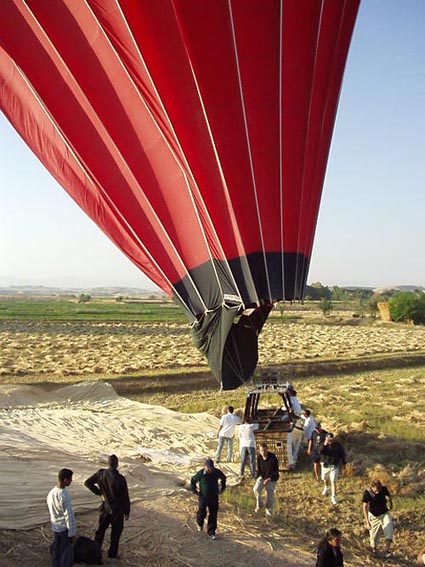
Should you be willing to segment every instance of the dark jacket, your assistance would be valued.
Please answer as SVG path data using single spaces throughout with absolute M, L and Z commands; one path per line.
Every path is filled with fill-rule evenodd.
M 206 473 L 204 468 L 202 469 L 193 476 L 191 480 L 191 488 L 194 493 L 198 493 L 197 486 L 199 482 L 199 493 L 208 500 L 218 498 L 219 491 L 219 480 L 221 484 L 221 493 L 226 489 L 226 477 L 222 471 L 214 467 L 210 473 Z
M 278 460 L 274 453 L 268 452 L 266 460 L 260 455 L 258 455 L 257 460 L 257 471 L 256 478 L 260 477 L 265 481 L 268 477 L 273 481 L 277 481 L 279 478 L 279 469 Z
M 346 463 L 346 458 L 344 449 L 340 443 L 334 440 L 331 444 L 323 446 L 320 452 L 320 462 L 326 465 L 333 465 L 338 466 L 342 463 L 344 466 Z
M 125 477 L 119 473 L 116 468 L 110 467 L 106 469 L 101 469 L 85 481 L 85 486 L 95 494 L 102 497 L 105 510 L 112 515 L 129 515 L 130 511 L 130 502 L 127 484 Z
M 323 542 L 325 543 L 319 544 L 317 560 L 316 567 L 343 567 L 343 555 L 341 551 L 340 547 L 335 547 L 331 546 L 328 542 Z

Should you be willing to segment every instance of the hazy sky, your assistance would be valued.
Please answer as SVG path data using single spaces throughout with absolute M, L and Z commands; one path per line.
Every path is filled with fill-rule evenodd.
M 425 0 L 363 0 L 352 41 L 328 166 L 308 282 L 320 281 L 328 285 L 355 285 L 384 286 L 402 284 L 425 285 L 425 58 Z M 0 113 L 0 286 L 20 283 L 91 286 L 96 285 L 153 286 L 145 276 L 127 260 L 53 180 Z

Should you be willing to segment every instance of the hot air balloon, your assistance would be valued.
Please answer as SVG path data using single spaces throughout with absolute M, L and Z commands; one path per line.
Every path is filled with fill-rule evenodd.
M 136 266 L 186 310 L 196 346 L 205 354 L 214 375 L 221 381 L 223 389 L 234 389 L 252 376 L 258 360 L 258 335 L 275 301 L 301 299 L 305 288 L 323 182 L 345 62 L 360 0 L 27 0 L 2 0 L 0 8 L 0 105 L 5 116 L 64 189 Z

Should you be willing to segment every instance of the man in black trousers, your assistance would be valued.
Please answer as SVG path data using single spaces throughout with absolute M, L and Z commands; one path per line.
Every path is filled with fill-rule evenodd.
M 130 503 L 127 484 L 125 477 L 118 472 L 118 459 L 116 455 L 111 455 L 108 459 L 108 468 L 99 470 L 84 482 L 85 486 L 91 491 L 102 498 L 102 503 L 100 508 L 99 525 L 95 535 L 95 541 L 102 545 L 107 528 L 111 525 L 111 531 L 110 546 L 108 552 L 108 558 L 116 558 L 118 554 L 119 540 L 123 530 L 124 524 L 124 518 L 128 520 L 130 509 Z
M 205 459 L 205 466 L 192 477 L 191 482 L 191 488 L 194 493 L 199 494 L 198 510 L 196 515 L 196 519 L 199 531 L 203 530 L 204 521 L 208 511 L 207 532 L 210 539 L 215 540 L 216 536 L 215 534 L 217 527 L 217 518 L 219 507 L 219 493 L 222 493 L 226 487 L 226 477 L 222 471 L 214 467 L 213 459 Z M 199 492 L 196 488 L 199 483 Z M 219 487 L 219 481 L 221 485 L 221 491 Z

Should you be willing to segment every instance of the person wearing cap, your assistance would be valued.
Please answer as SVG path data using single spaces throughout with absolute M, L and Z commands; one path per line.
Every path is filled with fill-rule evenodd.
M 323 496 L 327 496 L 329 493 L 329 485 L 330 483 L 331 498 L 331 502 L 333 505 L 337 505 L 336 487 L 340 466 L 345 466 L 346 462 L 345 452 L 343 446 L 337 441 L 335 439 L 333 433 L 327 433 L 324 444 L 320 451 L 321 473 L 321 477 L 324 483 Z
M 116 455 L 111 455 L 108 459 L 108 468 L 99 470 L 85 481 L 85 486 L 96 495 L 101 497 L 102 503 L 100 508 L 99 523 L 97 531 L 95 533 L 95 541 L 102 546 L 106 530 L 111 524 L 111 529 L 110 544 L 108 552 L 108 558 L 116 558 L 118 555 L 119 542 L 124 526 L 124 519 L 128 520 L 130 512 L 130 502 L 127 484 L 125 477 L 118 472 L 118 459 Z
M 225 443 L 227 446 L 227 462 L 231 462 L 233 455 L 233 444 L 236 425 L 241 423 L 241 418 L 234 414 L 234 407 L 230 405 L 227 408 L 227 412 L 220 418 L 219 427 L 217 434 L 218 439 L 218 443 L 216 455 L 216 463 L 220 462 L 222 451 Z
M 326 438 L 327 432 L 326 430 L 322 429 L 320 422 L 316 422 L 314 429 L 308 441 L 307 455 L 310 455 L 313 466 L 314 473 L 317 481 L 320 481 L 320 452 L 324 444 Z
M 73 471 L 69 469 L 63 468 L 58 473 L 58 481 L 56 486 L 50 490 L 47 496 L 47 502 L 54 539 L 50 547 L 50 551 L 52 556 L 52 567 L 71 567 L 73 563 L 73 551 L 72 544 L 75 538 L 76 530 L 75 519 L 69 494 L 67 490 L 72 481 Z
M 192 492 L 199 495 L 198 502 L 198 509 L 196 515 L 196 520 L 199 532 L 203 530 L 204 523 L 208 511 L 207 528 L 207 533 L 210 539 L 216 540 L 217 518 L 219 507 L 219 494 L 225 490 L 226 486 L 226 477 L 223 472 L 215 467 L 212 459 L 207 458 L 203 468 L 196 473 L 191 479 L 191 486 Z

